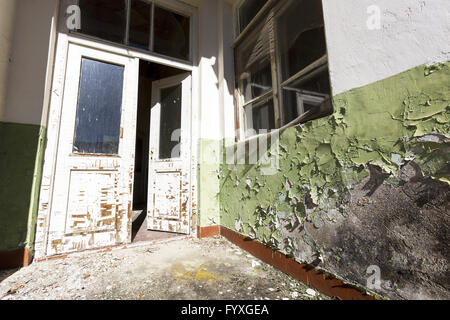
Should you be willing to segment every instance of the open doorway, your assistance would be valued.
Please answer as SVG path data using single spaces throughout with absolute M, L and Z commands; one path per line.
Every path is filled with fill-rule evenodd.
M 156 81 L 172 77 L 186 73 L 186 71 L 163 65 L 140 60 L 139 75 L 138 103 L 136 133 L 135 166 L 133 198 L 132 237 L 132 242 L 151 241 L 175 237 L 181 235 L 177 233 L 149 230 L 147 224 L 147 208 L 149 193 L 150 151 L 151 111 L 155 96 L 152 98 L 152 87 Z

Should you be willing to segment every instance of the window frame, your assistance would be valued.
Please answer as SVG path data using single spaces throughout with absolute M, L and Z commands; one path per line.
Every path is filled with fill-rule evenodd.
M 121 43 L 104 39 L 91 35 L 85 34 L 78 30 L 66 30 L 69 35 L 87 39 L 103 43 L 110 45 L 117 46 L 130 50 L 168 59 L 182 63 L 188 63 L 192 64 L 194 60 L 194 46 L 193 41 L 195 40 L 194 35 L 195 20 L 194 10 L 189 10 L 183 7 L 189 6 L 176 0 L 138 0 L 151 5 L 151 12 L 150 21 L 151 21 L 149 38 L 149 51 L 135 46 L 129 45 L 129 36 L 131 16 L 131 0 L 126 0 L 126 22 L 125 37 Z M 154 18 L 155 4 L 161 8 L 179 15 L 189 18 L 189 50 L 188 59 L 182 59 L 158 53 L 154 51 Z M 72 4 L 79 5 L 79 0 L 69 0 Z M 61 14 L 64 16 L 64 9 Z
M 330 84 L 330 98 L 332 107 L 332 89 L 328 58 L 328 48 L 325 35 L 325 45 L 326 53 L 321 57 L 295 73 L 287 79 L 283 81 L 283 77 L 281 67 L 281 53 L 280 42 L 277 36 L 278 25 L 277 20 L 296 0 L 290 0 L 280 4 L 273 0 L 268 0 L 264 6 L 241 33 L 240 31 L 239 18 L 239 9 L 246 0 L 241 0 L 234 6 L 234 17 L 235 39 L 232 45 L 234 51 L 235 61 L 235 105 L 237 116 L 237 121 L 236 128 L 237 134 L 236 141 L 243 141 L 257 137 L 259 134 L 255 136 L 247 136 L 247 131 L 253 128 L 247 128 L 246 113 L 245 107 L 254 104 L 262 104 L 263 100 L 273 99 L 273 103 L 275 120 L 275 130 L 283 130 L 289 127 L 315 119 L 308 117 L 315 114 L 307 111 L 288 123 L 284 123 L 283 99 L 282 88 L 292 83 L 304 81 L 313 73 L 317 72 L 321 68 L 327 67 Z M 276 10 L 276 14 L 273 18 L 274 22 L 270 37 L 275 40 L 270 43 L 270 56 L 269 56 L 272 72 L 272 90 L 261 95 L 246 102 L 244 98 L 242 84 L 239 78 L 237 67 L 237 56 L 238 48 L 246 42 L 251 43 L 254 39 L 256 34 L 255 29 L 264 23 L 263 18 L 268 16 L 272 10 Z M 325 16 L 323 15 L 324 26 L 325 24 Z

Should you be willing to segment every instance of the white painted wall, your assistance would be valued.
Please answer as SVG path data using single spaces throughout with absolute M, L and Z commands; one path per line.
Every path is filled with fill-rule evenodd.
M 199 62 L 200 82 L 200 138 L 203 139 L 217 140 L 221 139 L 221 133 L 219 120 L 220 118 L 219 95 L 219 76 L 218 59 L 219 51 L 218 6 L 218 2 L 223 0 L 202 0 L 199 10 L 199 54 L 200 58 Z
M 6 97 L 7 84 L 9 61 L 10 57 L 13 34 L 14 23 L 15 19 L 16 1 L 8 0 L 0 0 L 0 121 L 4 120 L 3 119 L 4 108 Z
M 236 137 L 235 124 L 234 90 L 234 51 L 232 48 L 232 44 L 234 40 L 233 23 L 233 5 L 226 1 L 221 1 L 219 11 L 219 85 L 220 95 L 219 100 L 221 111 L 222 137 L 226 139 L 232 139 Z
M 233 11 L 232 6 L 229 1 L 221 0 L 202 0 L 199 9 L 199 44 L 200 98 L 201 119 L 200 126 L 200 139 L 221 141 L 224 138 L 234 138 L 235 134 L 234 103 L 233 101 L 234 79 L 234 73 L 233 50 L 231 47 L 233 40 Z
M 331 78 L 334 95 L 345 91 L 381 80 L 419 65 L 450 60 L 450 0 L 323 0 Z M 381 14 L 381 28 L 377 30 L 369 30 L 366 23 L 370 16 L 367 11 L 371 5 L 379 6 Z
M 6 102 L 3 115 L 3 121 L 8 122 L 41 125 L 41 120 L 44 100 L 50 37 L 52 26 L 52 21 L 57 0 L 21 0 L 17 1 L 17 9 L 16 20 L 14 24 L 14 31 L 8 79 Z

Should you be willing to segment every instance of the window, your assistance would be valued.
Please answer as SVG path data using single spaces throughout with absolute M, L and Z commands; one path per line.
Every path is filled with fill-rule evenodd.
M 238 10 L 239 24 L 239 32 L 242 32 L 249 24 L 258 13 L 264 6 L 267 2 L 267 0 L 245 0 L 240 6 Z
M 180 157 L 179 141 L 173 138 L 181 138 L 175 134 L 181 127 L 181 117 L 182 119 L 181 111 L 182 107 L 181 103 L 182 97 L 182 85 L 180 84 L 172 87 L 161 89 L 161 98 L 160 132 L 159 153 L 159 159 L 162 160 Z
M 127 6 L 125 0 L 110 1 L 108 0 L 98 0 L 94 1 L 90 0 L 80 0 L 79 4 L 81 11 L 81 28 L 80 32 L 89 35 L 104 39 L 109 41 L 122 43 L 125 39 L 126 21 L 127 17 L 126 10 Z
M 82 60 L 76 119 L 75 132 L 73 147 L 73 152 L 85 154 L 102 154 L 117 155 L 119 148 L 121 115 L 124 72 L 125 67 L 84 58 Z
M 78 0 L 81 11 L 81 29 L 77 32 L 105 40 L 125 45 L 139 49 L 153 52 L 184 60 L 190 60 L 190 27 L 191 21 L 190 17 L 162 7 L 149 0 Z
M 152 18 L 152 6 L 145 2 L 137 0 L 131 0 L 130 15 L 130 25 L 129 32 L 128 45 L 138 48 L 146 50 L 150 49 L 151 22 Z
M 189 56 L 190 28 L 190 19 L 184 16 L 167 10 L 159 6 L 155 6 L 155 22 L 154 26 L 155 30 L 154 35 L 154 51 L 158 53 L 178 58 L 187 60 Z
M 274 2 L 253 24 L 252 30 L 245 30 L 238 39 L 235 45 L 236 78 L 239 95 L 239 106 L 244 118 L 246 137 L 256 134 L 258 130 L 279 128 L 290 124 L 307 121 L 328 115 L 332 113 L 331 95 L 323 14 L 321 1 L 315 0 L 293 0 Z M 246 0 L 238 9 L 239 24 L 242 28 L 242 18 L 247 26 L 250 22 L 242 17 L 241 11 L 252 12 L 249 8 L 253 7 L 258 2 L 261 8 L 265 3 L 256 1 Z M 256 16 L 255 9 L 251 15 L 252 19 Z

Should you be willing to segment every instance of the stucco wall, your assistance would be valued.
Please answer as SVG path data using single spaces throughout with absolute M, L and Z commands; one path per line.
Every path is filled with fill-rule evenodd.
M 420 65 L 446 61 L 450 60 L 450 38 L 449 5 L 447 0 L 332 0 L 323 0 L 326 32 L 333 93 L 338 94 L 348 90 L 378 81 Z M 369 29 L 367 23 L 375 11 L 367 11 L 372 5 L 380 9 L 380 29 Z
M 11 47 L 13 36 L 13 28 L 15 19 L 16 1 L 6 0 L 0 0 L 0 121 L 2 121 L 6 96 L 6 92 L 8 75 L 8 71 Z

